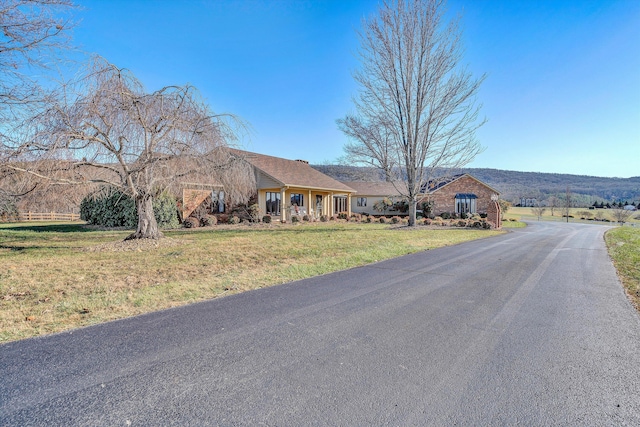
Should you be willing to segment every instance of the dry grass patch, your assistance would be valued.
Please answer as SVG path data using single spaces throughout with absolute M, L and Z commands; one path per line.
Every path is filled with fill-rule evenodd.
M 21 224 L 0 224 L 0 260 L 4 268 L 0 272 L 0 342 L 4 342 L 74 328 L 211 298 L 277 284 L 362 265 L 410 253 L 495 235 L 497 231 L 459 229 L 395 228 L 382 224 L 337 223 L 331 222 L 293 225 L 249 226 L 229 226 L 204 229 L 169 231 L 161 242 L 122 243 L 130 230 L 110 231 L 89 229 L 81 225 L 51 224 L 37 226 Z

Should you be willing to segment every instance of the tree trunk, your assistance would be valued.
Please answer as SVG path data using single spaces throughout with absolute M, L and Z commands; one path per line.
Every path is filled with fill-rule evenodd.
M 416 217 L 417 205 L 417 201 L 413 200 L 414 201 L 409 201 L 409 213 L 408 226 L 412 227 L 416 225 Z
M 136 232 L 128 236 L 125 240 L 142 239 L 159 239 L 163 237 L 163 235 L 159 230 L 157 222 L 154 214 L 152 202 L 153 198 L 149 195 L 143 195 L 136 197 L 136 203 L 138 218 L 138 224 Z

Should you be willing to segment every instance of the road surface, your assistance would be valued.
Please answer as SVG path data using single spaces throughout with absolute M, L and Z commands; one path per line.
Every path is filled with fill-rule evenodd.
M 64 333 L 0 346 L 0 426 L 261 425 L 275 426 L 328 425 L 568 425 L 640 425 L 640 317 L 625 298 L 602 240 L 606 226 L 539 222 L 498 237 L 420 253 L 320 277 Z

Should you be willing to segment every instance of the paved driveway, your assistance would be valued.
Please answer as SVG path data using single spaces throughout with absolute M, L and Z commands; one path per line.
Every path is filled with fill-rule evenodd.
M 0 426 L 236 425 L 640 425 L 640 319 L 623 294 L 603 242 L 604 226 L 540 222 L 495 238 L 434 250 L 307 280 L 47 337 L 0 345 Z

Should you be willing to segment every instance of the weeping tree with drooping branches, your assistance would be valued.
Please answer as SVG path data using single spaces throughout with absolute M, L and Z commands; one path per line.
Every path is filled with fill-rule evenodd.
M 194 86 L 168 86 L 149 93 L 130 71 L 119 68 L 100 57 L 93 57 L 80 79 L 61 87 L 56 101 L 29 122 L 30 136 L 26 145 L 29 152 L 38 153 L 39 162 L 34 162 L 22 172 L 68 185 L 87 184 L 105 184 L 120 190 L 134 199 L 138 215 L 137 230 L 126 239 L 157 238 L 163 237 L 153 213 L 153 199 L 163 191 L 188 183 L 216 184 L 224 187 L 227 201 L 233 203 L 246 202 L 255 190 L 255 178 L 249 165 L 235 154 L 231 153 L 228 148 L 237 142 L 245 126 L 237 117 L 227 114 L 214 114 L 202 100 Z

